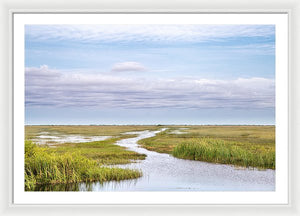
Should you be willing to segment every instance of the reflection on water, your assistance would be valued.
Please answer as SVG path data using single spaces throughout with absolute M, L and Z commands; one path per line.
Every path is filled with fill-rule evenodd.
M 113 188 L 113 190 L 117 191 L 122 188 L 130 186 L 133 187 L 137 182 L 136 178 L 133 180 L 119 181 L 115 181 L 100 183 L 101 182 L 76 183 L 64 184 L 44 185 L 38 185 L 35 187 L 35 191 L 100 191 L 99 189 L 103 188 L 104 190 L 101 190 L 105 192 L 105 188 Z
M 38 185 L 35 187 L 35 191 L 79 191 L 79 184 L 56 184 L 52 185 Z
M 229 165 L 216 164 L 197 161 L 185 160 L 176 158 L 168 154 L 164 154 L 151 151 L 142 148 L 137 144 L 138 140 L 154 136 L 160 131 L 153 132 L 149 131 L 144 131 L 140 132 L 136 132 L 137 137 L 120 140 L 116 144 L 137 152 L 147 155 L 146 159 L 135 163 L 120 165 L 116 167 L 138 169 L 143 172 L 143 177 L 132 180 L 117 181 L 88 183 L 84 183 L 65 185 L 46 186 L 37 188 L 37 190 L 72 191 L 275 191 L 275 170 L 259 170 L 255 169 L 239 168 Z

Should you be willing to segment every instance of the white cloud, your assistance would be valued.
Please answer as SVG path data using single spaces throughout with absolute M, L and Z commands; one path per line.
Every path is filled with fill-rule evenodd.
M 116 72 L 133 71 L 146 71 L 146 68 L 141 64 L 137 62 L 120 62 L 122 63 L 118 63 L 114 65 L 113 66 L 111 70 L 112 72 Z
M 180 78 L 169 79 L 126 78 L 112 75 L 89 74 L 79 73 L 75 74 L 67 73 L 57 70 L 52 70 L 45 66 L 38 68 L 26 68 L 26 106 L 83 107 L 112 108 L 116 107 L 121 108 L 161 108 L 165 107 L 170 108 L 216 108 L 220 107 L 249 109 L 254 108 L 260 108 L 275 107 L 275 82 L 273 79 L 257 78 L 226 80 L 188 79 L 178 79 Z
M 148 41 L 152 42 L 173 41 L 204 42 L 202 41 L 220 40 L 231 37 L 267 37 L 274 36 L 275 32 L 275 29 L 273 25 L 26 25 L 25 32 L 26 36 L 31 37 L 36 40 L 46 40 L 50 39 L 59 40 L 71 40 L 87 42 L 102 42 L 106 41 L 110 42 L 131 41 L 142 41 L 140 42 Z
M 61 75 L 58 71 L 51 69 L 49 69 L 47 65 L 42 65 L 38 68 L 34 67 L 29 67 L 25 68 L 25 72 L 26 78 L 40 78 L 44 77 L 46 78 L 57 77 Z

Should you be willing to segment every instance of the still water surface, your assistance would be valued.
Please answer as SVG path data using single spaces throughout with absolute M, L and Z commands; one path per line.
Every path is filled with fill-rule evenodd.
M 146 159 L 134 163 L 123 165 L 117 165 L 117 167 L 125 168 L 138 169 L 143 172 L 143 176 L 139 179 L 119 181 L 120 182 L 113 181 L 101 183 L 97 182 L 93 183 L 83 183 L 68 185 L 56 185 L 55 188 L 48 188 L 48 189 L 53 190 L 100 191 L 275 191 L 275 170 L 263 170 L 239 168 L 229 165 L 216 164 L 197 161 L 179 159 L 167 154 L 159 153 L 147 150 L 139 146 L 137 143 L 140 139 L 148 138 L 153 136 L 160 131 L 143 131 L 141 132 L 134 132 L 138 137 L 120 140 L 115 144 L 126 147 L 130 150 L 147 155 Z M 37 190 L 48 190 L 45 188 L 40 188 Z

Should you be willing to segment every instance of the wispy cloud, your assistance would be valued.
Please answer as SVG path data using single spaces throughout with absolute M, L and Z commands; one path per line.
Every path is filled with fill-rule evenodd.
M 113 66 L 111 70 L 113 72 L 117 72 L 134 71 L 145 71 L 147 70 L 146 67 L 144 67 L 141 63 L 135 62 L 120 62 L 122 63 L 117 63 L 114 65 Z
M 226 80 L 213 80 L 196 78 L 182 79 L 177 78 L 167 79 L 132 78 L 109 75 L 97 74 L 86 74 L 78 73 L 76 74 L 64 73 L 58 70 L 53 70 L 46 66 L 42 66 L 39 68 L 26 68 L 26 107 L 42 106 L 53 107 L 86 107 L 109 108 L 182 108 L 186 109 L 195 108 L 218 108 L 222 107 L 231 108 L 246 108 L 244 109 L 274 107 L 275 95 L 275 83 L 273 79 L 257 78 Z
M 150 42 L 177 41 L 194 42 L 198 42 L 222 40 L 226 38 L 245 37 L 273 37 L 275 33 L 275 29 L 274 25 L 26 25 L 25 30 L 25 36 L 37 40 L 69 40 L 87 42 L 116 42 L 121 41 Z
M 252 55 L 275 55 L 275 43 L 267 43 L 263 44 L 251 43 L 253 44 L 241 45 L 234 45 L 223 47 L 225 46 L 219 47 L 218 47 L 221 51 L 221 48 L 224 52 L 231 53 L 243 54 Z

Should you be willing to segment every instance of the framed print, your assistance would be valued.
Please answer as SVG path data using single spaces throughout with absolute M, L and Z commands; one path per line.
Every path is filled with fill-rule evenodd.
M 287 140 L 288 69 L 288 14 L 169 14 L 165 13 L 149 14 L 35 14 L 13 13 L 14 109 L 14 202 L 21 204 L 91 204 L 233 204 L 288 204 Z M 83 193 L 89 190 L 96 193 Z M 140 195 L 137 199 L 136 190 Z
M 293 69 L 291 64 L 296 48 L 291 49 L 291 21 L 294 17 L 290 9 L 246 11 L 198 10 L 109 10 L 19 10 L 11 8 L 9 15 L 10 21 L 10 62 L 11 138 L 9 158 L 9 211 L 16 211 L 24 206 L 66 207 L 75 205 L 79 208 L 128 205 L 133 206 L 157 206 L 172 206 L 173 210 L 181 206 L 208 207 L 203 211 L 219 214 L 226 208 L 228 214 L 235 208 L 242 212 L 242 206 L 253 212 L 253 208 L 259 206 L 266 210 L 279 214 L 287 209 L 295 213 L 292 188 L 298 189 L 292 182 L 297 173 L 291 171 L 291 164 L 295 162 L 293 146 L 294 141 L 291 117 L 295 113 L 291 100 Z M 218 210 L 211 210 L 211 206 L 219 206 Z M 276 213 L 271 206 L 281 209 Z

